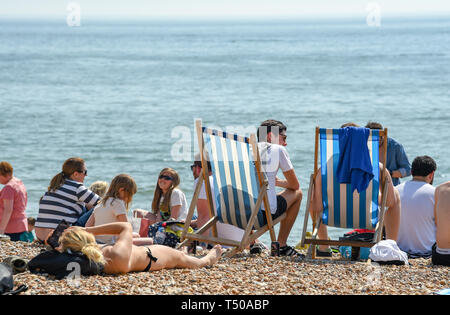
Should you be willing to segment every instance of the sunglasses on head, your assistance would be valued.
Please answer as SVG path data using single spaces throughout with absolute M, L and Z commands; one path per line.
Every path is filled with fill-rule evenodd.
M 161 175 L 160 174 L 159 179 L 163 179 L 172 181 L 174 179 L 172 177 L 165 175 Z

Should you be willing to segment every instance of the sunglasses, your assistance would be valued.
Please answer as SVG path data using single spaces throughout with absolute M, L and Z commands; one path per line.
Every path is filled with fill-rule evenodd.
M 83 175 L 87 176 L 87 170 L 83 170 L 85 171 L 78 171 L 78 172 L 83 174 Z
M 165 175 L 161 175 L 160 174 L 159 179 L 169 180 L 171 181 L 174 179 L 172 177 Z

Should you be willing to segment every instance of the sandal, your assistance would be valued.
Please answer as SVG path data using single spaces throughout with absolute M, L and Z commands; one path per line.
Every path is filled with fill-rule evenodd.
M 302 258 L 302 259 L 305 258 L 305 255 L 302 254 L 295 250 L 293 247 L 286 245 L 287 246 L 280 247 L 280 256 L 286 256 Z

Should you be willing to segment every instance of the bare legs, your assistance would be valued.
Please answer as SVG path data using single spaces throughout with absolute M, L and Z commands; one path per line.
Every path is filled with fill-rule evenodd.
M 280 247 L 286 246 L 288 237 L 297 217 L 300 207 L 303 195 L 301 189 L 296 190 L 286 189 L 280 195 L 285 199 L 287 203 L 286 218 L 280 222 L 280 226 L 278 238 L 278 242 L 280 243 Z
M 159 259 L 152 264 L 150 271 L 165 269 L 177 268 L 181 268 L 196 269 L 215 264 L 220 258 L 222 253 L 222 249 L 220 245 L 216 245 L 211 249 L 207 255 L 201 258 L 190 256 L 186 254 L 181 251 L 165 246 L 159 245 L 155 245 L 151 247 L 151 249 L 153 255 Z

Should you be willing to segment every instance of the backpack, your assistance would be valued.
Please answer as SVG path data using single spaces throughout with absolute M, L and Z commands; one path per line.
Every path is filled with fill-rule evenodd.
M 24 285 L 19 286 L 16 290 L 12 290 L 14 289 L 14 283 L 12 270 L 9 267 L 2 263 L 0 263 L 0 295 L 15 295 L 25 291 L 28 290 L 28 286 Z
M 79 266 L 78 270 L 81 274 L 86 276 L 93 275 L 100 275 L 103 271 L 103 265 L 95 263 L 91 261 L 83 254 L 79 252 L 65 252 L 61 253 L 55 250 L 50 250 L 48 251 L 44 251 L 29 261 L 28 266 L 31 273 L 46 273 L 54 276 L 59 280 L 64 278 L 73 272 L 77 272 L 77 268 L 73 266 Z

